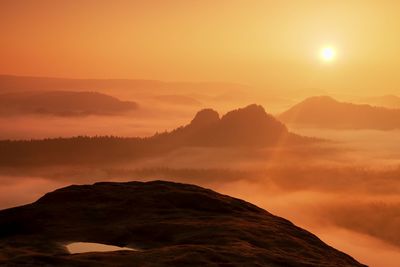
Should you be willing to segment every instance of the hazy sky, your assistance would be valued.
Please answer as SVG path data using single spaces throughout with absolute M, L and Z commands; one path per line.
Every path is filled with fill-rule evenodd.
M 395 93 L 400 83 L 400 1 L 371 0 L 353 1 L 349 0 L 323 1 L 290 0 L 286 1 L 210 0 L 148 0 L 144 1 L 124 0 L 107 1 L 103 0 L 1 0 L 0 5 L 0 29 L 2 34 L 0 45 L 0 73 L 24 75 L 99 78 L 142 78 L 167 80 L 226 81 L 293 89 L 314 88 L 335 92 L 379 93 L 386 92 Z M 330 63 L 321 61 L 319 50 L 326 46 L 332 46 L 336 51 L 336 59 Z

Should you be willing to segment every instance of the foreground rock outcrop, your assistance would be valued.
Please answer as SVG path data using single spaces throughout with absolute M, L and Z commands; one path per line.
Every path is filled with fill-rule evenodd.
M 192 185 L 160 181 L 143 183 L 139 182 L 115 183 L 104 182 L 91 185 L 69 186 L 47 194 L 32 204 L 0 211 L 0 266 L 333 266 L 364 266 L 349 256 L 325 244 L 314 235 L 296 226 L 289 222 L 247 202 Z M 69 254 L 64 245 L 73 242 L 92 242 L 134 248 L 140 251 L 127 251 Z

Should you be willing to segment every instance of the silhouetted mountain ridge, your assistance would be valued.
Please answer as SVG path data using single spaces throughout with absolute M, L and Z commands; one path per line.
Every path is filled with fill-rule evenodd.
M 224 82 L 167 82 L 158 80 L 138 79 L 78 79 L 68 78 L 46 77 L 26 76 L 4 75 L 0 75 L 0 93 L 5 93 L 27 91 L 77 91 L 94 91 L 106 93 L 114 92 L 118 93 L 130 91 L 136 94 L 145 92 L 147 96 L 152 94 L 165 95 L 179 95 L 193 93 L 197 93 L 201 91 L 208 90 L 212 91 L 217 94 L 229 91 L 231 95 L 235 92 L 242 92 L 248 90 L 248 86 L 240 84 Z
M 244 147 L 261 148 L 278 146 L 305 145 L 315 142 L 317 139 L 297 135 L 288 131 L 286 127 L 272 116 L 266 113 L 262 107 L 255 104 L 229 112 L 220 118 L 217 112 L 211 109 L 206 109 L 198 112 L 190 124 L 171 131 L 145 138 L 94 137 L 85 137 L 63 138 L 23 141 L 0 141 L 0 150 L 7 152 L 0 155 L 0 166 L 19 165 L 31 164 L 35 165 L 48 164 L 97 164 L 131 160 L 145 157 L 156 156 L 186 147 L 233 147 L 237 148 Z
M 131 182 L 121 183 L 103 182 L 92 185 L 75 185 L 66 187 L 47 194 L 32 204 L 0 211 L 0 263 L 9 266 L 206 266 L 279 266 L 360 267 L 364 266 L 349 256 L 325 244 L 314 235 L 284 219 L 273 215 L 264 210 L 242 200 L 223 195 L 194 185 L 182 184 L 162 181 L 144 182 Z M 92 242 L 139 249 L 141 251 L 107 252 L 97 252 L 77 254 L 69 254 L 64 245 L 73 242 Z
M 190 123 L 191 126 L 194 127 L 202 127 L 217 123 L 220 119 L 218 112 L 212 109 L 204 109 L 198 112 Z
M 0 94 L 0 115 L 6 116 L 13 115 L 24 115 L 35 114 L 61 116 L 74 116 L 97 115 L 115 115 L 138 109 L 138 105 L 134 102 L 130 101 L 123 101 L 111 96 L 95 92 L 82 92 L 60 91 L 41 91 L 39 92 L 20 92 L 16 93 Z
M 366 103 L 374 106 L 378 106 L 396 109 L 399 109 L 400 107 L 400 97 L 395 95 L 385 95 L 381 96 L 369 97 L 365 97 L 357 100 L 361 103 Z
M 306 99 L 278 116 L 279 119 L 288 124 L 293 124 L 312 127 L 342 129 L 372 129 L 385 130 L 400 129 L 400 110 L 381 107 L 376 107 L 366 104 L 355 104 L 343 102 L 340 102 L 328 96 L 319 96 Z
M 227 113 L 220 118 L 218 113 L 211 109 L 206 109 L 198 112 L 190 124 L 176 129 L 174 131 L 162 134 L 156 138 L 168 140 L 170 142 L 183 142 L 188 145 L 199 146 L 261 146 L 259 147 L 274 145 L 281 143 L 291 144 L 298 143 L 302 143 L 312 140 L 289 132 L 285 125 L 266 112 L 262 106 L 253 104 L 246 107 L 231 111 Z

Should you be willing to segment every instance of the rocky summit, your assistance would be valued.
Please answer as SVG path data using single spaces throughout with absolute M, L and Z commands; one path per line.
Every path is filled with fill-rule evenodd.
M 159 181 L 151 182 L 103 182 L 90 185 L 72 185 L 47 194 L 32 204 L 0 211 L 0 266 L 233 266 L 324 266 L 329 267 L 364 266 L 351 257 L 327 245 L 311 233 L 250 203 L 193 185 Z M 130 248 L 135 250 L 70 254 L 65 246 L 74 242 L 91 242 Z

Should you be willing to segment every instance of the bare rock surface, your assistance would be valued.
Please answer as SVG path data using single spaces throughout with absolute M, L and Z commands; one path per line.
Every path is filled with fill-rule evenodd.
M 245 201 L 224 195 L 193 185 L 159 181 L 150 182 L 103 182 L 90 185 L 72 185 L 47 194 L 32 204 L 0 211 L 0 266 L 272 266 L 364 266 L 351 257 L 329 246 L 309 232 L 296 226 L 287 220 L 273 215 L 262 209 Z M 129 251 L 98 252 L 70 254 L 64 245 L 75 242 L 92 242 L 136 249 Z

